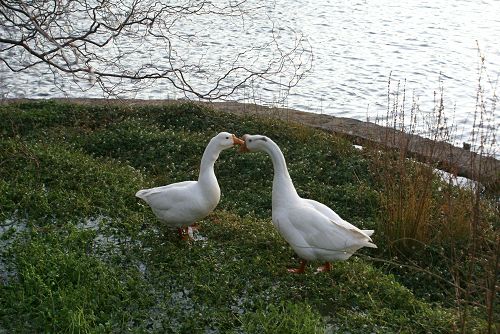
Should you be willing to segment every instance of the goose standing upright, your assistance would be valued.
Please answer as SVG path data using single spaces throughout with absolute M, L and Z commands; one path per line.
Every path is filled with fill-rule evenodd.
M 301 259 L 299 268 L 288 269 L 289 272 L 298 273 L 303 273 L 307 261 L 319 260 L 325 262 L 323 266 L 319 267 L 317 271 L 329 271 L 331 267 L 330 262 L 346 260 L 362 247 L 377 248 L 370 238 L 374 230 L 361 230 L 344 220 L 330 208 L 323 204 L 314 200 L 301 198 L 297 193 L 289 174 L 284 156 L 277 144 L 267 137 L 260 135 L 243 135 L 244 143 L 241 147 L 241 151 L 261 151 L 267 153 L 273 162 L 274 172 L 272 192 L 272 220 L 273 224 L 280 234 L 290 245 Z
M 233 134 L 225 132 L 221 132 L 211 139 L 206 147 L 201 160 L 199 176 L 197 181 L 186 181 L 148 189 L 139 190 L 135 196 L 143 200 L 149 205 L 159 221 L 163 222 L 170 227 L 177 227 L 180 235 L 184 239 L 189 238 L 189 227 L 197 221 L 204 218 L 215 209 L 220 199 L 220 190 L 214 170 L 214 163 L 218 158 L 221 151 L 237 145 L 245 143 Z

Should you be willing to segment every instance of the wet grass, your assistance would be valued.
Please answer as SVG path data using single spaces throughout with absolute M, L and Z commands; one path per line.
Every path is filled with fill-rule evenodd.
M 196 242 L 186 243 L 157 223 L 150 209 L 133 196 L 140 188 L 197 178 L 200 157 L 208 140 L 219 131 L 266 134 L 281 145 L 299 194 L 328 204 L 347 220 L 362 228 L 375 228 L 380 215 L 379 185 L 372 171 L 369 156 L 353 148 L 350 143 L 337 137 L 297 125 L 251 117 L 239 117 L 189 104 L 148 107 L 118 107 L 88 106 L 50 102 L 3 105 L 0 109 L 0 332 L 141 333 L 433 333 L 454 333 L 458 320 L 453 295 L 431 280 L 420 283 L 398 277 L 401 273 L 367 259 L 364 255 L 383 257 L 387 241 L 382 234 L 374 237 L 381 251 L 364 250 L 347 262 L 336 263 L 330 273 L 314 274 L 311 266 L 305 275 L 289 275 L 284 268 L 294 266 L 299 262 L 290 248 L 280 237 L 270 223 L 272 171 L 271 160 L 264 154 L 241 155 L 234 150 L 223 151 L 215 166 L 223 197 L 217 209 L 201 223 L 200 238 Z M 469 330 L 481 332 L 486 326 L 480 311 L 470 318 Z M 443 294 L 438 298 L 426 298 L 420 290 L 430 294 Z

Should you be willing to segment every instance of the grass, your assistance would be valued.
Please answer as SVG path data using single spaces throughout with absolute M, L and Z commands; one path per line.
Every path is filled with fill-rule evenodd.
M 377 228 L 389 242 L 385 250 L 406 267 L 418 268 L 428 276 L 433 274 L 443 280 L 455 295 L 455 301 L 460 317 L 458 332 L 468 333 L 469 314 L 479 305 L 488 316 L 488 333 L 494 332 L 494 315 L 500 312 L 494 301 L 498 298 L 498 267 L 500 252 L 498 190 L 500 171 L 496 170 L 491 174 L 486 173 L 486 163 L 484 158 L 494 156 L 496 145 L 493 121 L 496 111 L 496 96 L 494 91 L 490 98 L 485 97 L 482 81 L 484 74 L 480 71 L 474 119 L 474 129 L 470 143 L 480 158 L 478 164 L 470 163 L 470 173 L 477 182 L 468 182 L 460 187 L 455 187 L 456 175 L 450 174 L 444 177 L 436 172 L 437 162 L 417 163 L 408 152 L 410 141 L 406 134 L 413 134 L 422 123 L 426 124 L 423 130 L 435 141 L 420 148 L 427 152 L 422 156 L 433 157 L 439 141 L 454 142 L 454 135 L 448 124 L 442 89 L 435 103 L 434 111 L 424 117 L 424 123 L 416 119 L 422 116 L 415 101 L 411 104 L 409 121 L 405 120 L 406 108 L 405 90 L 388 93 L 389 100 L 386 121 L 386 139 L 396 150 L 392 151 L 385 149 L 382 154 L 372 150 L 373 169 L 380 172 L 376 174 L 379 180 L 381 213 Z M 421 275 L 403 275 L 407 284 L 413 285 L 412 280 L 419 279 Z M 450 152 L 446 154 L 451 161 L 455 156 Z M 480 70 L 485 71 L 483 57 Z M 393 135 L 389 135 L 391 127 Z
M 362 229 L 379 228 L 382 203 L 380 180 L 375 175 L 372 154 L 358 151 L 346 140 L 294 124 L 252 117 L 239 117 L 191 104 L 133 107 L 88 106 L 44 101 L 0 105 L 0 333 L 52 332 L 89 333 L 382 333 L 454 333 L 461 324 L 453 291 L 427 276 L 384 264 L 395 259 L 385 252 L 391 241 L 385 232 L 377 230 L 374 238 L 380 250 L 364 250 L 346 262 L 336 263 L 331 273 L 315 275 L 311 269 L 304 275 L 289 275 L 284 268 L 296 265 L 298 261 L 291 249 L 275 231 L 270 221 L 272 173 L 271 160 L 264 154 L 243 155 L 233 150 L 223 151 L 215 167 L 223 197 L 217 209 L 201 223 L 200 240 L 191 243 L 181 242 L 176 234 L 157 223 L 150 209 L 133 196 L 140 188 L 197 178 L 200 157 L 208 140 L 219 131 L 266 134 L 278 143 L 283 151 L 299 194 L 321 201 Z M 488 314 L 479 308 L 470 312 L 466 328 L 472 332 L 487 331 Z M 443 262 L 429 261 L 429 270 L 439 269 Z M 370 260 L 369 255 L 384 261 Z

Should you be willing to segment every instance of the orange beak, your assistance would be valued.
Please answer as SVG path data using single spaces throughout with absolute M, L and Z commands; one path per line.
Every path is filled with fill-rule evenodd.
M 243 140 L 237 137 L 233 134 L 232 137 L 234 146 L 235 145 L 243 145 L 246 143 Z
M 250 152 L 250 151 L 247 147 L 245 143 L 244 144 L 240 146 L 239 151 L 241 153 L 243 153 Z
M 240 153 L 243 153 L 250 152 L 246 145 L 245 138 L 248 135 L 244 134 L 246 135 L 243 135 L 242 139 L 243 143 L 240 147 L 239 150 Z

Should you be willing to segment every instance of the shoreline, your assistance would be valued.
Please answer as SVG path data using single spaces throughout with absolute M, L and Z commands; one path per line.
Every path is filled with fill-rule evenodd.
M 293 122 L 319 129 L 346 137 L 354 144 L 383 146 L 394 149 L 404 148 L 410 156 L 418 161 L 433 165 L 437 168 L 458 176 L 464 177 L 481 182 L 488 181 L 494 188 L 498 187 L 498 177 L 500 173 L 500 161 L 492 157 L 483 157 L 478 154 L 443 141 L 436 141 L 413 134 L 409 134 L 373 123 L 355 119 L 300 111 L 292 109 L 261 106 L 253 104 L 228 101 L 218 102 L 201 102 L 185 100 L 159 100 L 121 99 L 117 100 L 85 98 L 52 98 L 47 100 L 83 104 L 114 105 L 132 106 L 174 104 L 189 102 L 213 107 L 214 109 L 239 115 L 251 115 L 283 120 L 287 122 Z M 37 99 L 6 99 L 0 100 L 0 104 L 34 101 L 41 101 Z
M 437 141 L 417 135 L 404 133 L 398 130 L 373 123 L 350 118 L 322 114 L 318 114 L 285 108 L 271 108 L 263 106 L 233 102 L 212 102 L 207 105 L 212 105 L 217 109 L 241 115 L 248 114 L 274 118 L 295 122 L 332 133 L 343 136 L 354 144 L 382 146 L 398 150 L 403 147 L 409 156 L 420 162 L 433 165 L 437 168 L 457 176 L 465 177 L 479 182 L 490 181 L 489 184 L 498 184 L 500 173 L 500 160 L 493 157 L 486 157 L 443 141 Z

